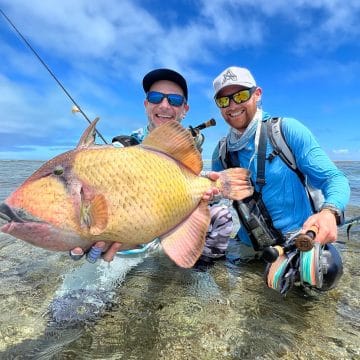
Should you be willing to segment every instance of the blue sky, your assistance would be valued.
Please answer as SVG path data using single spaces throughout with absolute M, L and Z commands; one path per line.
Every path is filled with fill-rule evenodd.
M 172 68 L 182 73 L 188 81 L 190 110 L 183 124 L 194 126 L 212 117 L 217 120 L 217 126 L 205 130 L 204 158 L 210 158 L 217 139 L 226 134 L 228 129 L 213 101 L 212 80 L 226 67 L 236 65 L 249 68 L 263 91 L 262 107 L 274 116 L 295 117 L 310 128 L 332 160 L 360 160 L 360 136 L 359 125 L 360 93 L 359 89 L 360 69 L 360 2 L 356 0 L 341 1 L 335 0 L 231 0 L 182 0 L 175 1 L 145 0 L 141 1 L 49 0 L 0 0 L 0 7 L 10 18 L 63 84 L 90 119 L 100 116 L 98 129 L 109 143 L 114 135 L 126 134 L 144 125 L 146 121 L 143 105 L 144 95 L 141 84 L 144 74 L 157 67 Z M 0 14 L 0 159 L 48 159 L 75 146 L 87 124 L 82 116 L 71 112 L 72 104 L 61 89 Z

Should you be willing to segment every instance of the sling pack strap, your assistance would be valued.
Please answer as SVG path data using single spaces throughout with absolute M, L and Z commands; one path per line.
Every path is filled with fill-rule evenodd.
M 258 186 L 258 191 L 254 190 L 253 196 L 240 201 L 233 201 L 233 205 L 256 251 L 261 250 L 268 246 L 283 243 L 284 239 L 281 233 L 273 225 L 272 220 L 263 201 L 261 192 L 265 182 L 265 167 L 267 140 L 267 128 L 265 123 L 261 122 L 259 139 L 257 166 L 257 172 L 256 183 Z M 237 167 L 241 166 L 239 159 L 239 151 L 232 152 L 228 151 L 224 152 L 226 150 L 226 140 L 224 137 L 219 144 L 219 156 L 224 168 Z
M 262 188 L 266 183 L 265 178 L 265 163 L 266 157 L 267 137 L 267 129 L 264 123 L 265 122 L 261 122 L 260 128 L 260 132 L 259 141 L 257 152 L 257 174 L 256 183 L 257 183 L 259 187 L 259 191 L 261 194 Z
M 295 172 L 303 185 L 307 193 L 313 212 L 317 212 L 319 211 L 324 200 L 324 197 L 321 190 L 313 188 L 307 183 L 306 178 L 302 172 L 298 169 L 295 158 L 291 149 L 286 141 L 286 139 L 282 130 L 282 117 L 275 117 L 267 121 L 268 125 L 267 130 L 268 136 L 272 145 L 274 149 L 273 153 L 269 157 L 269 161 L 277 155 L 279 155 L 282 160 L 289 168 Z
M 274 117 L 267 121 L 268 127 L 267 125 L 267 130 L 268 136 L 274 149 L 274 153 L 273 157 L 279 155 L 280 157 L 287 166 L 296 173 L 304 186 L 306 186 L 305 177 L 297 167 L 295 159 L 291 149 L 287 143 L 283 133 L 281 125 L 282 123 L 282 118 L 278 117 Z
M 221 162 L 224 169 L 226 169 L 230 167 L 229 157 L 229 153 L 227 148 L 227 144 L 226 137 L 222 137 L 224 138 L 221 138 L 218 144 L 218 150 L 219 158 Z

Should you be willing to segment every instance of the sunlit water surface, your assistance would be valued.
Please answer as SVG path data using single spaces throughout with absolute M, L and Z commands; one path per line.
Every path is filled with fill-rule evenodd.
M 311 296 L 295 289 L 284 298 L 266 287 L 263 278 L 264 265 L 260 263 L 231 267 L 222 260 L 206 272 L 180 269 L 159 251 L 147 257 L 142 255 L 118 258 L 109 265 L 103 262 L 96 265 L 70 260 L 66 254 L 45 251 L 0 233 L 1 284 L 0 289 L 0 359 L 233 359 L 360 359 L 360 329 L 359 278 L 360 230 L 358 225 L 351 230 L 351 241 L 338 246 L 344 261 L 344 274 L 337 288 L 329 292 Z M 0 161 L 0 200 L 5 198 L 19 183 L 41 164 L 40 162 Z M 348 217 L 359 215 L 360 163 L 339 163 L 340 167 L 348 174 L 353 192 L 351 203 L 347 212 Z M 83 321 L 73 322 L 70 314 L 74 311 Z M 339 239 L 346 240 L 346 230 L 341 228 Z

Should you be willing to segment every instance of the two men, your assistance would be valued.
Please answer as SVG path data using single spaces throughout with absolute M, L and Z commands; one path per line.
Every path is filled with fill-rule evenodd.
M 264 229 L 276 234 L 273 245 L 279 245 L 291 250 L 281 255 L 277 261 L 267 266 L 267 284 L 281 293 L 286 293 L 297 279 L 323 290 L 333 287 L 342 273 L 341 259 L 332 243 L 337 237 L 337 229 L 350 196 L 349 184 L 343 173 L 338 169 L 321 148 L 310 131 L 297 120 L 290 118 L 282 118 L 281 131 L 296 161 L 298 172 L 290 168 L 280 157 L 273 144 L 267 141 L 260 152 L 259 145 L 263 140 L 264 126 L 273 119 L 271 115 L 263 111 L 260 107 L 262 92 L 249 70 L 241 67 L 231 67 L 224 70 L 214 81 L 215 101 L 224 119 L 229 125 L 230 129 L 226 139 L 220 142 L 213 153 L 212 168 L 215 172 L 230 167 L 242 167 L 250 170 L 252 183 L 255 189 L 255 196 L 235 206 L 241 221 L 241 225 L 235 241 L 236 253 L 229 254 L 229 259 L 244 261 L 262 256 L 265 248 L 251 231 L 245 215 L 254 214 L 254 205 L 258 210 L 258 216 L 267 218 L 267 222 L 262 225 Z M 144 103 L 148 119 L 148 126 L 131 134 L 140 142 L 154 128 L 170 120 L 181 121 L 189 110 L 187 85 L 185 80 L 180 74 L 168 69 L 157 69 L 147 74 L 143 80 L 143 86 L 146 96 Z M 203 253 L 204 259 L 224 256 L 232 226 L 231 214 L 228 208 L 212 206 L 212 224 L 216 223 L 219 228 L 210 228 Z M 316 246 L 309 252 L 300 252 L 294 249 L 293 242 L 294 236 L 300 232 L 304 233 L 311 229 L 316 229 Z M 321 190 L 324 196 L 324 202 L 320 211 L 315 212 L 309 199 L 304 181 Z M 307 263 L 319 262 L 327 260 L 328 281 L 312 281 L 320 270 L 320 266 L 309 269 Z M 102 257 L 109 262 L 120 248 L 121 244 L 114 243 Z M 210 198 L 213 194 L 207 193 L 204 198 Z M 299 172 L 303 175 L 303 181 L 299 176 Z

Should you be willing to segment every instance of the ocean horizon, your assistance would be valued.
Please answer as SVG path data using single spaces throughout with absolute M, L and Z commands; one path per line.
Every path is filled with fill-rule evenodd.
M 23 160 L 14 160 L 10 159 L 4 160 L 0 160 L 0 200 L 5 198 L 8 194 L 9 189 L 13 190 L 20 184 L 47 160 L 31 160 L 27 159 Z M 360 161 L 354 161 L 347 160 L 343 161 L 333 161 L 346 175 L 349 181 L 351 189 L 351 193 L 349 205 L 352 206 L 360 206 Z M 203 162 L 205 171 L 210 171 L 211 159 L 204 159 Z

